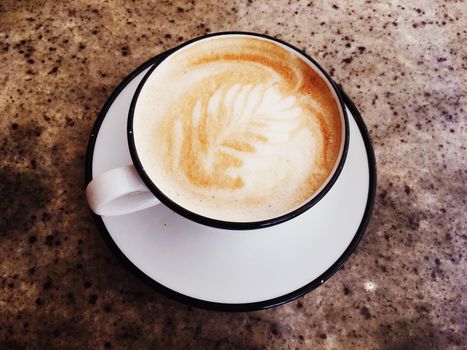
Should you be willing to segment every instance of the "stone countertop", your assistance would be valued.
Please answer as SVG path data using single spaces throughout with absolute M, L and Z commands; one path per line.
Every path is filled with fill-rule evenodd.
M 465 52 L 467 5 L 464 1 L 405 1 L 379 2 L 335 0 L 331 2 L 287 1 L 60 1 L 39 0 L 25 1 L 5 0 L 0 3 L 0 251 L 0 348 L 97 349 L 101 348 L 220 349 L 464 349 L 467 341 L 466 187 L 467 56 Z M 84 197 L 84 160 L 88 137 L 99 110 L 117 84 L 132 70 L 147 59 L 190 38 L 206 33 L 227 30 L 242 30 L 266 33 L 290 42 L 316 58 L 346 90 L 361 111 L 372 137 L 378 164 L 378 192 L 372 220 L 357 250 L 337 273 L 321 287 L 295 301 L 270 310 L 247 313 L 217 313 L 181 305 L 148 288 L 128 271 L 105 245 L 94 224 Z

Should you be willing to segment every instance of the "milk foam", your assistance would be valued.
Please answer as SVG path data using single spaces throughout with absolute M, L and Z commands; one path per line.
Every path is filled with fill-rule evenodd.
M 136 149 L 146 172 L 160 190 L 176 203 L 195 213 L 220 220 L 246 222 L 273 218 L 292 210 L 311 198 L 329 176 L 338 158 L 341 146 L 342 124 L 337 104 L 327 85 L 311 67 L 296 55 L 272 42 L 255 37 L 225 36 L 201 40 L 176 52 L 160 64 L 150 76 L 140 94 L 135 108 L 134 131 Z

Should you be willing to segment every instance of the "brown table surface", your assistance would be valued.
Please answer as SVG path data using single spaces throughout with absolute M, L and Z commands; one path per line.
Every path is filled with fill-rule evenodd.
M 467 340 L 466 274 L 466 108 L 467 72 L 466 42 L 467 4 L 463 1 L 394 1 L 390 2 L 344 1 L 97 1 L 2 0 L 0 10 L 0 348 L 95 349 L 104 348 L 211 349 L 465 349 Z M 84 159 L 89 134 L 100 108 L 120 81 L 145 60 L 190 38 L 215 31 L 245 30 L 268 34 L 290 42 L 317 59 L 345 89 L 361 111 L 372 138 L 378 165 L 378 191 L 372 220 L 357 250 L 339 271 L 321 287 L 295 301 L 270 310 L 246 313 L 219 313 L 182 305 L 156 292 L 132 275 L 107 248 L 94 224 L 84 197 Z

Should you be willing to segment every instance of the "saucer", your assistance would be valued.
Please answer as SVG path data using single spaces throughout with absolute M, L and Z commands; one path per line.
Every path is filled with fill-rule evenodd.
M 323 283 L 336 272 L 355 249 L 365 230 L 371 214 L 376 190 L 376 172 L 374 155 L 367 130 L 359 112 L 348 96 L 343 93 L 349 117 L 350 133 L 350 142 L 346 161 L 339 178 L 323 199 L 312 208 L 295 218 L 275 226 L 256 230 L 236 231 L 213 228 L 193 222 L 160 205 L 127 215 L 112 217 L 94 216 L 97 227 L 113 252 L 123 261 L 128 268 L 145 282 L 167 296 L 187 304 L 203 308 L 226 311 L 247 311 L 268 308 L 288 302 L 305 294 Z M 93 128 L 87 150 L 85 175 L 86 185 L 96 176 L 110 169 L 132 163 L 127 142 L 127 117 L 132 97 L 139 83 L 150 67 L 165 57 L 165 53 L 146 62 L 129 75 L 113 92 L 100 113 Z

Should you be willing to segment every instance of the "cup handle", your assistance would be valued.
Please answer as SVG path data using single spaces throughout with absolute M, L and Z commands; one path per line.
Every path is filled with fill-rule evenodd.
M 103 216 L 114 216 L 127 214 L 142 210 L 161 203 L 146 186 L 141 179 L 133 165 L 128 165 L 107 171 L 99 175 L 88 184 L 86 190 L 86 195 L 88 203 L 92 211 L 97 214 Z

